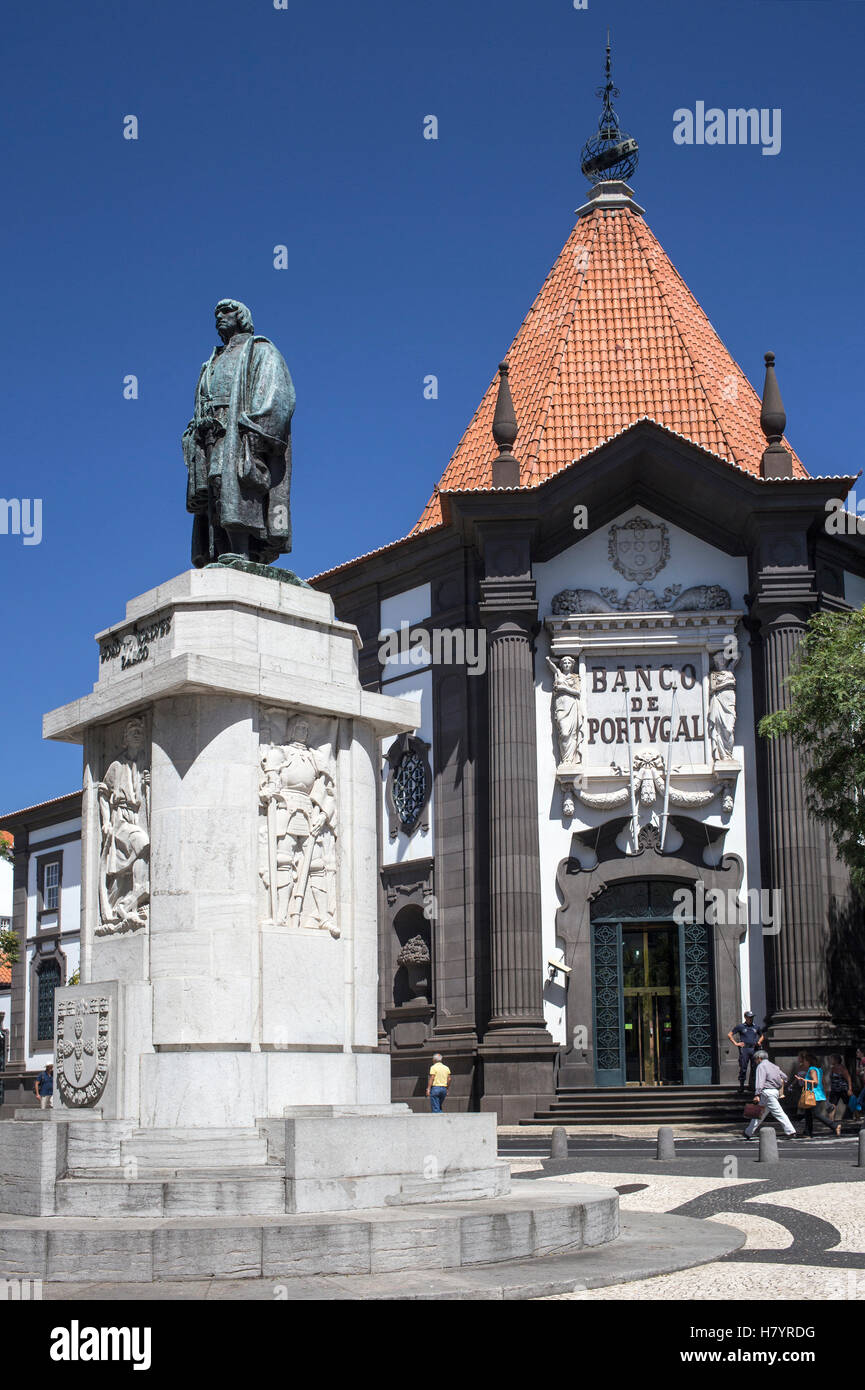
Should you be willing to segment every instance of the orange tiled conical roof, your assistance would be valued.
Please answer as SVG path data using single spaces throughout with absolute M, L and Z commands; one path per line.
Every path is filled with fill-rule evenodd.
M 621 184 L 596 189 L 614 190 L 607 206 L 587 204 L 506 355 L 519 432 L 513 451 L 520 463 L 520 487 L 537 486 L 639 420 L 649 418 L 758 477 L 766 441 L 760 426 L 761 400 L 732 357 Z M 497 451 L 491 435 L 498 380 L 493 380 L 441 478 L 439 490 L 486 489 L 492 487 L 492 461 Z M 442 511 L 437 489 L 411 535 L 441 524 Z M 793 453 L 793 476 L 809 476 Z

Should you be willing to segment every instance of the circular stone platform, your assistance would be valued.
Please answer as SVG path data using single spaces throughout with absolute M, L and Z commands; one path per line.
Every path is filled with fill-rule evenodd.
M 707 1263 L 740 1248 L 746 1236 L 731 1226 L 676 1216 L 627 1213 L 619 1223 L 618 1196 L 611 1188 L 537 1181 L 515 1196 L 484 1201 L 412 1206 L 329 1216 L 161 1219 L 0 1217 L 0 1259 L 9 1276 L 43 1279 L 43 1297 L 54 1300 L 95 1299 L 387 1299 L 525 1299 L 631 1281 Z
M 408 1271 L 440 1271 L 579 1252 L 615 1240 L 619 1231 L 618 1196 L 613 1189 L 577 1184 L 533 1184 L 529 1192 L 485 1200 L 424 1203 L 342 1213 L 182 1218 L 22 1216 L 0 1214 L 0 1266 L 7 1277 L 37 1278 L 49 1283 L 84 1282 L 137 1283 L 159 1281 L 213 1279 L 290 1279 L 300 1277 L 376 1275 Z

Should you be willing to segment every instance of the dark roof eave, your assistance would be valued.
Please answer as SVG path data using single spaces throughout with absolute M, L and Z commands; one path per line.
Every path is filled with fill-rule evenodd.
M 75 811 L 77 815 L 81 815 L 82 795 L 81 791 L 69 793 L 4 814 L 0 814 L 0 829 L 9 829 L 15 824 L 21 824 L 30 819 L 46 819 L 52 808 L 59 811 L 61 808 Z M 37 816 L 41 811 L 43 816 Z
M 353 570 L 363 566 L 372 561 L 378 561 L 404 548 L 410 547 L 415 542 L 418 548 L 430 537 L 451 530 L 450 525 L 446 520 L 422 531 L 413 532 L 399 539 L 311 577 L 306 581 L 314 588 L 323 581 L 332 579 L 338 576 L 347 576 Z

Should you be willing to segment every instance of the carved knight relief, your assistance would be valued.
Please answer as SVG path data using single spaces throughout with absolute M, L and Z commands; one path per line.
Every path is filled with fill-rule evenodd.
M 337 919 L 336 872 L 337 819 L 335 750 L 337 720 L 330 721 L 329 737 L 317 745 L 311 742 L 312 722 L 304 715 L 291 716 L 286 710 L 270 709 L 263 713 L 260 752 L 259 801 L 259 875 L 266 895 L 265 920 L 275 926 L 329 931 L 334 938 L 341 934 Z
M 121 750 L 109 764 L 97 788 L 100 828 L 99 882 L 98 887 L 99 921 L 94 934 L 101 936 L 136 930 L 147 926 L 150 896 L 150 777 L 145 718 L 134 715 L 124 724 Z

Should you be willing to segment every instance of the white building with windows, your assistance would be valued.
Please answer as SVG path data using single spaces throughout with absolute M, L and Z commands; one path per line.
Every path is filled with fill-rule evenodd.
M 36 1102 L 33 1088 L 37 1076 L 54 1057 L 54 993 L 57 987 L 75 981 L 80 967 L 81 797 L 77 792 L 0 817 L 0 828 L 13 836 L 13 866 L 2 865 L 7 871 L 5 884 L 0 880 L 2 916 L 9 917 L 19 940 L 19 960 L 11 967 L 11 984 L 4 989 L 0 976 L 0 1017 L 5 1053 L 3 1109 Z

